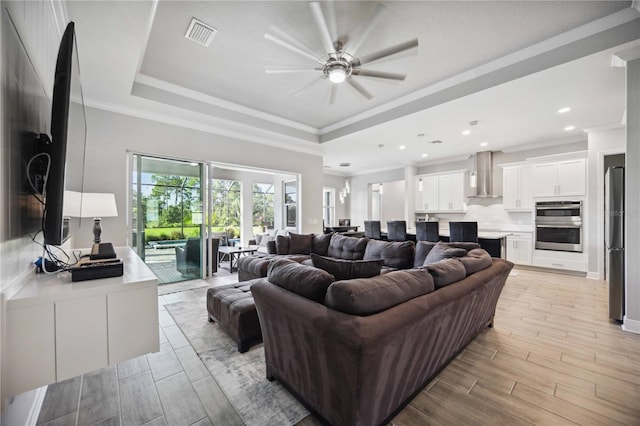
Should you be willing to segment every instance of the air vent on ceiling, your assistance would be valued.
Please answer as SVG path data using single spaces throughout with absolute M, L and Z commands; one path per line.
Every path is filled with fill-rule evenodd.
M 185 34 L 185 38 L 186 38 L 206 47 L 208 47 L 217 32 L 215 28 L 200 21 L 193 17 Z
M 427 142 L 430 144 L 439 144 L 444 143 L 440 140 L 432 140 Z

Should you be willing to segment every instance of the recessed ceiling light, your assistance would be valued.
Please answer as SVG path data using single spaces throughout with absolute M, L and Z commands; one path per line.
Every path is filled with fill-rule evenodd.
M 466 135 L 465 136 L 470 134 L 472 132 L 469 130 L 464 130 L 463 132 L 462 130 L 462 135 Z
M 570 131 L 575 129 L 575 126 L 568 126 L 563 129 L 566 131 Z
M 566 113 L 572 110 L 571 109 L 570 107 L 562 107 L 564 108 L 560 108 L 557 112 L 561 114 Z
M 406 149 L 406 146 L 405 145 L 401 145 L 400 144 L 399 149 L 402 150 Z
M 488 145 L 488 142 L 484 142 L 480 143 L 480 146 L 484 147 Z
M 424 157 L 422 158 L 427 157 L 428 157 L 429 154 L 428 153 L 424 153 L 420 155 L 422 156 L 420 157 Z

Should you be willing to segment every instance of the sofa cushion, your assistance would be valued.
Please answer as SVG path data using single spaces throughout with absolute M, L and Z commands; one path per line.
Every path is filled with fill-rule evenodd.
M 290 233 L 289 235 L 290 239 L 289 244 L 289 254 L 310 254 L 312 251 L 312 243 L 314 236 L 313 234 L 302 234 Z
M 449 247 L 454 248 L 461 248 L 466 250 L 467 251 L 478 248 L 482 248 L 481 247 L 479 243 L 471 242 L 447 242 L 441 244 L 445 244 Z
M 413 265 L 413 260 L 415 249 L 415 244 L 411 241 L 407 241 L 393 242 L 370 239 L 367 243 L 364 255 L 363 260 L 377 260 L 382 259 L 385 267 L 401 269 L 411 268 Z
M 314 267 L 322 269 L 333 275 L 336 280 L 347 280 L 353 278 L 366 278 L 379 275 L 383 264 L 383 260 L 364 261 L 366 260 L 356 260 L 336 259 L 329 257 L 316 255 L 312 252 L 311 257 Z
M 278 286 L 288 290 L 294 293 L 319 303 L 323 303 L 327 289 L 335 280 L 333 276 L 325 271 L 311 266 L 304 265 L 289 259 L 281 258 L 277 258 L 272 260 L 269 264 L 267 274 L 268 281 Z
M 325 299 L 325 306 L 349 314 L 365 316 L 380 312 L 411 299 L 434 291 L 434 284 L 432 276 L 425 269 L 412 269 L 395 271 L 376 277 L 333 282 L 327 291 Z
M 468 252 L 466 256 L 459 258 L 466 270 L 466 276 L 476 272 L 489 267 L 492 265 L 492 259 L 489 253 L 482 249 L 473 249 Z
M 438 262 L 441 260 L 456 257 L 460 257 L 464 256 L 468 253 L 464 248 L 460 248 L 452 247 L 445 243 L 439 242 L 430 250 L 424 262 L 425 266 L 429 264 Z
M 414 268 L 423 267 L 426 258 L 429 253 L 437 243 L 436 242 L 418 241 L 416 244 L 414 259 Z
M 436 288 L 440 288 L 465 278 L 466 276 L 466 270 L 459 258 L 449 258 L 427 265 L 428 272 L 432 275 L 435 287 Z
M 328 256 L 336 259 L 359 260 L 363 259 L 367 244 L 369 238 L 364 238 L 350 237 L 334 233 L 331 238 L 327 253 Z
M 326 256 L 327 254 L 332 234 L 328 233 L 329 234 L 314 234 L 312 242 L 312 252 L 322 256 Z

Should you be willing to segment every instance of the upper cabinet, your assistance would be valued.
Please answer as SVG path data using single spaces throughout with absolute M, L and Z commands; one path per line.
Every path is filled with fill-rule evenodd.
M 551 163 L 539 164 L 533 164 L 533 196 L 538 197 L 561 196 L 581 196 L 586 194 L 586 164 L 584 159 L 577 159 L 575 160 L 568 160 Z
M 529 165 L 516 165 L 512 166 L 503 166 L 503 206 L 505 210 L 518 210 L 527 211 L 533 209 L 532 186 L 532 167 Z
M 416 176 L 415 189 L 416 187 L 415 206 L 415 211 L 436 212 L 462 212 L 466 210 L 466 186 L 465 184 L 467 175 L 465 171 L 459 171 L 450 173 L 426 175 Z

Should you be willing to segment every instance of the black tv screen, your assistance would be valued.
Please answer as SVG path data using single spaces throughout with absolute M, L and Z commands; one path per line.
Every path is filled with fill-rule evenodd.
M 43 219 L 44 243 L 51 245 L 60 245 L 68 239 L 74 231 L 80 227 L 80 205 L 83 182 L 86 130 L 86 122 L 80 78 L 74 23 L 70 22 L 65 31 L 60 44 L 57 59 L 52 99 L 51 126 L 51 143 L 45 145 L 44 150 L 50 157 L 50 161 L 44 196 L 45 205 Z

